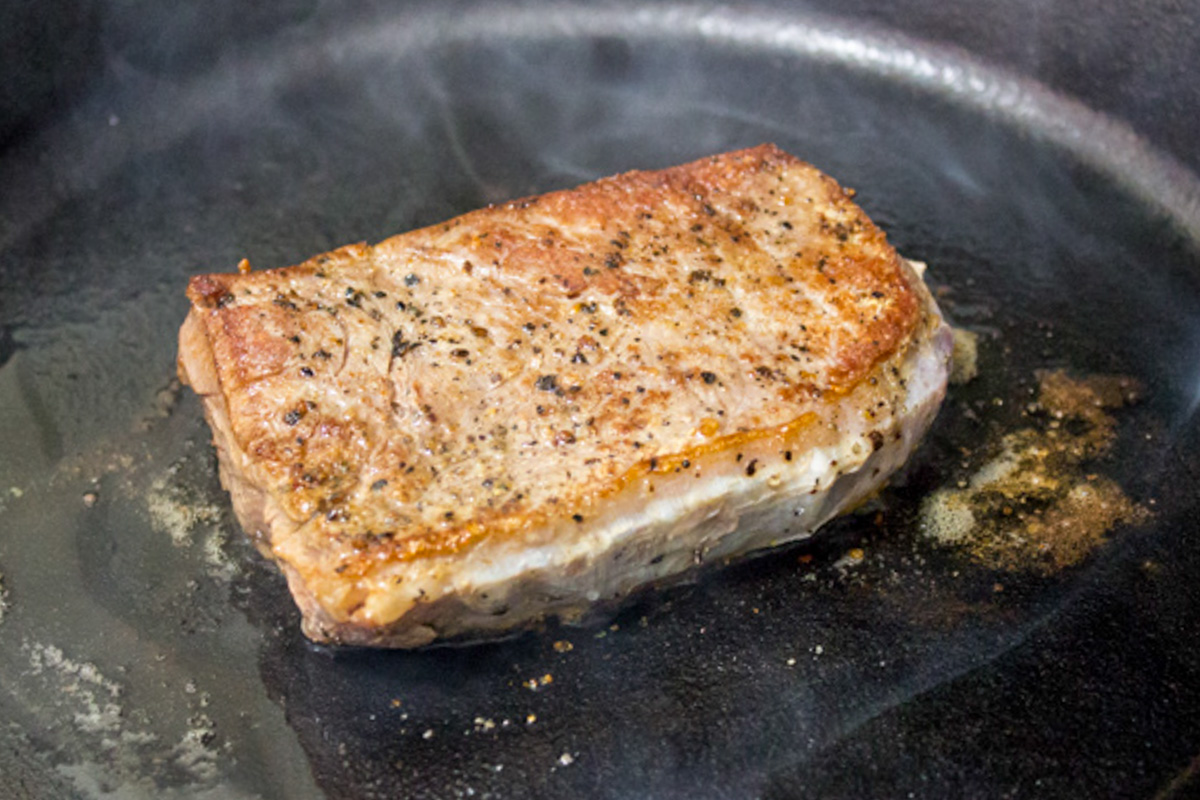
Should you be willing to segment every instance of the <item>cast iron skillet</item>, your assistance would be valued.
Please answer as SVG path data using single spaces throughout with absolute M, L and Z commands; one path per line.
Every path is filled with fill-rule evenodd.
M 63 4 L 96 33 L 71 51 L 97 73 L 12 106 L 0 168 L 0 599 L 0 786 L 15 797 L 1009 797 L 1184 797 L 1200 789 L 1200 550 L 1196 546 L 1200 192 L 1193 174 L 1117 118 L 965 53 L 860 21 L 762 6 L 435 5 L 363 10 L 294 2 L 245 20 L 218 3 L 215 18 Z M 981 377 L 955 389 L 923 449 L 867 512 L 832 524 L 820 537 L 640 598 L 581 629 L 554 625 L 500 643 L 403 653 L 325 650 L 305 644 L 282 580 L 252 552 L 229 514 L 196 400 L 174 382 L 175 332 L 187 308 L 181 292 L 189 273 L 232 268 L 243 256 L 259 267 L 288 264 L 352 240 L 373 240 L 493 202 L 632 168 L 656 167 L 771 140 L 858 189 L 860 201 L 906 255 L 926 261 L 949 315 L 980 336 Z M 1143 385 L 1143 402 L 1120 411 L 1113 454 L 1085 465 L 1153 514 L 1115 529 L 1081 564 L 1049 571 L 989 564 L 928 541 L 916 511 L 928 493 L 968 479 L 1006 433 L 1027 424 L 1038 370 L 1130 375 Z M 976 29 L 981 49 L 1008 63 L 1020 48 L 988 38 L 987 23 L 924 11 L 938 37 Z M 1188 163 L 1176 108 L 1134 122 Z M 920 37 L 920 25 L 881 9 L 873 16 Z M 1087 90 L 1088 79 L 1053 71 L 1051 83 Z M 1081 36 L 1057 10 L 1045 22 Z M 1127 112 L 1128 84 L 1108 99 Z

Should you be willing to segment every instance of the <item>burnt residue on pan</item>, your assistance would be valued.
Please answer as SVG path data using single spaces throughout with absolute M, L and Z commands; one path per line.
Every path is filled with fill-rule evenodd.
M 342 24 L 301 2 L 286 36 L 232 53 L 202 48 L 203 72 L 192 78 L 170 49 L 117 49 L 117 65 L 69 115 L 0 157 L 6 189 L 0 204 L 0 564 L 6 608 L 0 621 L 0 770 L 33 796 L 480 797 L 1004 796 L 1178 795 L 1200 741 L 1200 551 L 1196 539 L 1200 388 L 1200 259 L 1195 179 L 1117 122 L 964 55 L 870 29 L 764 8 L 516 5 L 505 10 L 381 9 L 368 24 Z M 250 261 L 282 266 L 349 241 L 374 240 L 494 201 L 772 139 L 845 182 L 906 256 L 922 260 L 951 320 L 975 336 L 977 375 L 954 386 L 933 431 L 907 470 L 871 503 L 810 541 L 700 575 L 692 583 L 643 594 L 586 627 L 555 626 L 496 644 L 401 653 L 320 650 L 304 642 L 284 583 L 231 520 L 197 402 L 172 382 L 186 276 Z M 969 507 L 973 523 L 945 541 L 930 536 L 928 503 Z M 109 25 L 128 36 L 128 12 Z
M 1115 527 L 1148 523 L 1152 512 L 1130 499 L 1116 481 L 1090 469 L 1111 449 L 1118 425 L 1111 411 L 1138 400 L 1138 382 L 1128 377 L 1102 375 L 1076 379 L 1059 370 L 1038 373 L 1036 393 L 1023 411 L 1030 423 L 1006 434 L 999 441 L 959 447 L 966 462 L 977 461 L 976 452 L 983 451 L 985 458 L 972 474 L 926 496 L 921 505 L 921 529 L 925 536 L 944 546 L 966 550 L 977 562 L 998 569 L 1048 574 L 1081 563 Z

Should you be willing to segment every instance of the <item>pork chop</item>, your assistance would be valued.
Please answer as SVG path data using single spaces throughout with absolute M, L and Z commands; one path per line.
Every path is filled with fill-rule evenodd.
M 688 572 L 697 566 L 805 537 L 873 492 L 905 461 L 931 422 L 944 394 L 952 338 L 920 276 L 833 179 L 769 144 L 654 172 L 631 172 L 575 188 L 486 208 L 370 246 L 354 244 L 285 269 L 194 276 L 187 291 L 193 305 L 180 333 L 179 374 L 201 397 L 219 455 L 221 477 L 243 527 L 283 570 L 313 641 L 412 648 L 441 639 L 496 635 L 553 614 L 568 618 L 597 601 L 619 599 L 639 587 Z

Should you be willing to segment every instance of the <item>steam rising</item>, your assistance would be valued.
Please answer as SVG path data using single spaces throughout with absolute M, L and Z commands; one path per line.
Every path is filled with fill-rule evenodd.
M 130 157 L 134 147 L 163 147 L 212 120 L 259 119 L 277 109 L 280 93 L 293 86 L 338 75 L 378 75 L 375 85 L 362 86 L 356 76 L 344 90 L 364 93 L 412 134 L 427 130 L 427 120 L 404 102 L 417 87 L 440 99 L 442 132 L 462 169 L 487 194 L 486 172 L 460 140 L 462 129 L 445 110 L 450 95 L 445 76 L 425 69 L 438 53 L 479 47 L 502 55 L 485 68 L 517 87 L 552 86 L 562 77 L 523 59 L 511 43 L 570 42 L 572 47 L 605 42 L 641 50 L 705 43 L 695 58 L 710 58 L 714 50 L 772 52 L 783 58 L 877 77 L 927 93 L 944 96 L 1004 124 L 1027 130 L 1078 155 L 1096 169 L 1112 176 L 1143 202 L 1178 222 L 1192 239 L 1200 242 L 1200 181 L 1178 162 L 1151 148 L 1128 126 L 1023 78 L 1005 74 L 958 51 L 932 46 L 895 33 L 810 14 L 680 4 L 630 8 L 564 4 L 547 8 L 491 5 L 462 12 L 450 26 L 438 10 L 369 21 L 334 34 L 318 28 L 222 59 L 211 72 L 180 86 L 149 84 L 126 65 L 115 64 L 108 86 L 101 86 L 70 120 L 49 130 L 31 149 L 55 152 L 55 158 L 33 164 L 19 157 L 0 164 L 4 185 L 52 185 L 57 192 L 7 193 L 0 200 L 0 217 L 15 222 L 0 230 L 0 250 L 52 211 L 63 190 L 70 194 L 87 189 Z M 568 151 L 597 152 L 597 137 L 627 156 L 626 142 L 637 141 L 644 166 L 662 166 L 681 155 L 679 143 L 695 156 L 727 146 L 730 120 L 743 123 L 759 137 L 787 138 L 812 121 L 794 119 L 786 107 L 764 114 L 737 108 L 748 96 L 731 103 L 714 98 L 693 72 L 673 60 L 654 75 L 617 75 L 604 111 L 621 110 L 618 120 L 588 117 L 598 100 L 594 84 L 559 111 L 580 124 L 563 126 L 566 133 L 586 138 L 573 148 L 555 149 L 545 159 L 554 172 L 577 181 L 598 176 L 596 159 L 573 159 Z M 715 119 L 710 131 L 688 128 L 686 138 L 672 132 L 671 121 L 701 111 Z M 521 137 L 520 121 L 537 119 L 517 104 L 504 119 L 515 127 L 493 134 Z M 328 131 L 351 137 L 358 120 L 332 120 Z M 646 145 L 657 139 L 665 152 L 647 152 Z M 380 66 L 363 70 L 371 60 Z

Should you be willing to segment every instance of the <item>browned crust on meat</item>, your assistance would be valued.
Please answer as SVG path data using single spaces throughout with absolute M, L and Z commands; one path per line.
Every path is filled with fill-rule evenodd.
M 202 394 L 222 452 L 223 478 L 247 527 L 269 527 L 272 554 L 333 619 L 353 614 L 368 590 L 358 584 L 392 564 L 463 553 L 485 540 L 539 538 L 601 512 L 607 499 L 651 488 L 660 475 L 723 470 L 735 451 L 784 453 L 834 435 L 810 428 L 832 401 L 871 381 L 890 380 L 877 367 L 899 355 L 923 317 L 918 281 L 878 229 L 831 178 L 769 144 L 655 172 L 631 172 L 580 187 L 487 208 L 371 246 L 352 245 L 288 268 L 253 273 L 197 275 L 187 289 L 193 306 L 181 345 L 181 374 Z M 493 413 L 492 397 L 508 402 Z

